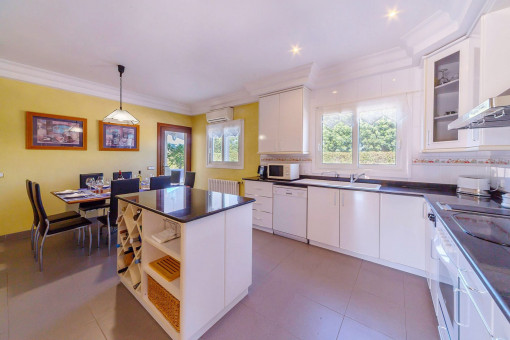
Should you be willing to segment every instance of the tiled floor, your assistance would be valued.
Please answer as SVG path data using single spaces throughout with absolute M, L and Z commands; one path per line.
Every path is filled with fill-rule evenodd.
M 204 339 L 391 339 L 437 339 L 437 326 L 429 293 L 424 279 L 368 262 L 258 231 L 253 231 L 253 283 L 248 296 L 205 334 Z M 85 256 L 85 250 L 76 246 L 72 234 L 50 238 L 45 247 L 45 270 L 40 274 L 30 254 L 29 240 L 10 241 L 0 245 L 0 340 L 54 339 L 169 339 L 166 335 L 117 279 L 114 255 L 108 257 L 104 245 L 99 253 L 95 248 L 91 257 Z M 7 265 L 7 270 L 2 270 L 2 264 Z

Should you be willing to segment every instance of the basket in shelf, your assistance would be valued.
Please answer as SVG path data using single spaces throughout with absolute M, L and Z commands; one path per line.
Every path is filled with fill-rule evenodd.
M 176 298 L 170 293 L 166 290 L 149 275 L 147 275 L 147 284 L 148 282 L 147 290 L 148 298 L 152 303 L 162 314 L 173 327 L 180 333 L 180 301 Z
M 149 263 L 149 266 L 168 281 L 170 282 L 176 279 L 180 276 L 180 262 L 170 256 L 166 256 Z

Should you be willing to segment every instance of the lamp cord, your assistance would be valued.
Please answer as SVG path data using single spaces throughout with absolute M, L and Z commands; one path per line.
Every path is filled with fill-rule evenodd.
M 120 110 L 122 110 L 122 72 L 120 72 Z

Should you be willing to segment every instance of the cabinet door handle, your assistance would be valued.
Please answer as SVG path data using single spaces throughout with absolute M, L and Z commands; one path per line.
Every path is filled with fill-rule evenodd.
M 461 327 L 469 327 L 469 324 L 465 324 L 461 323 L 460 318 L 460 313 L 462 309 L 462 308 L 457 309 L 459 310 L 454 311 L 454 323 Z M 456 306 L 460 306 L 460 293 L 467 294 L 467 292 L 463 290 L 456 288 L 454 288 L 454 292 L 456 293 L 456 297 L 455 300 L 457 300 L 455 304 Z

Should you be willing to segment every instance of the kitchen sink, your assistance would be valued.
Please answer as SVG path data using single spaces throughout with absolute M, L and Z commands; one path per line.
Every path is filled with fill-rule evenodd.
M 354 182 L 354 183 L 339 181 L 322 180 L 314 179 L 303 179 L 292 182 L 295 183 L 320 186 L 330 187 L 345 188 L 371 190 L 380 190 L 381 185 L 377 184 L 367 183 L 360 183 Z

